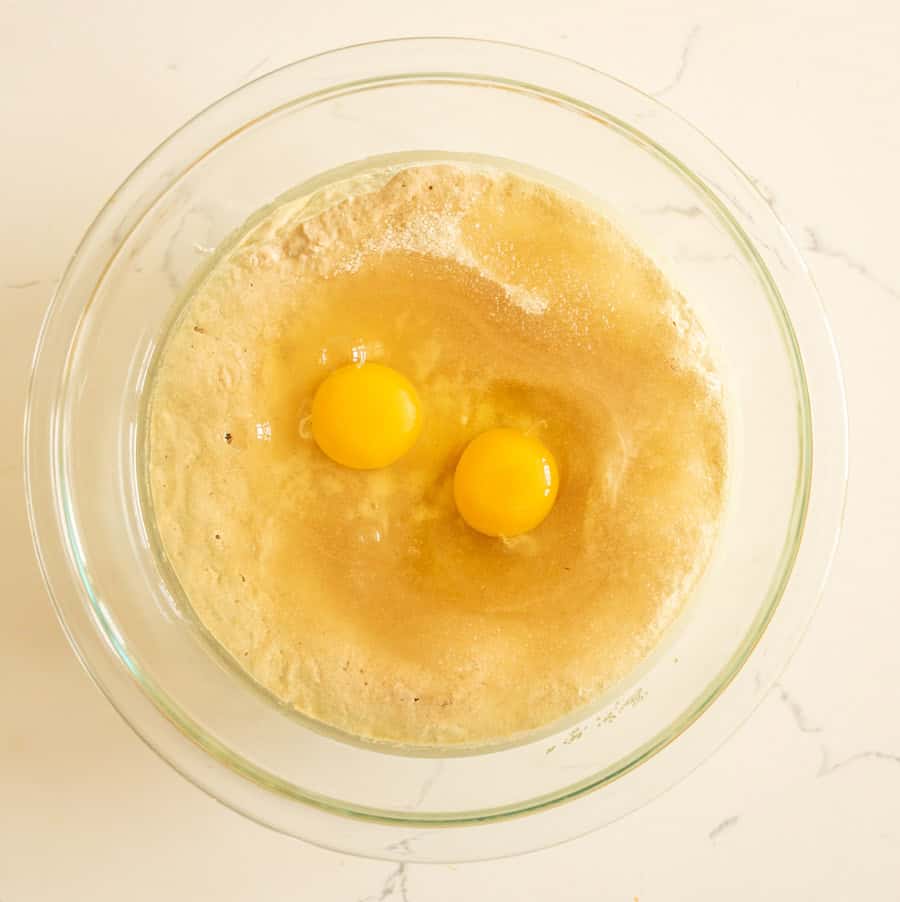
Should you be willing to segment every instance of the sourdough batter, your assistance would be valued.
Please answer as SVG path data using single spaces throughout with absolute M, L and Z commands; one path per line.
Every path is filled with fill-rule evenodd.
M 189 300 L 162 353 L 149 413 L 149 481 L 159 536 L 186 596 L 209 632 L 254 679 L 291 707 L 354 735 L 424 745 L 487 742 L 539 727 L 584 704 L 641 662 L 676 617 L 707 561 L 723 501 L 726 436 L 721 390 L 700 327 L 686 304 L 649 260 L 600 215 L 553 189 L 504 171 L 442 164 L 375 173 L 309 198 L 286 202 L 266 214 L 217 261 Z M 388 469 L 367 472 L 344 469 L 325 457 L 310 439 L 308 413 L 315 387 L 335 368 L 360 357 L 389 364 L 415 383 L 425 412 L 422 435 L 410 453 Z M 535 531 L 514 540 L 489 539 L 466 526 L 453 507 L 452 472 L 462 449 L 478 433 L 497 424 L 532 431 L 556 454 L 562 481 L 554 511 Z

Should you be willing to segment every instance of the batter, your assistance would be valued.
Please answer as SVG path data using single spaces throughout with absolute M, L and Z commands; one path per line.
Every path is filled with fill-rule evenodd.
M 209 632 L 259 684 L 296 710 L 356 736 L 417 745 L 479 744 L 508 738 L 559 719 L 628 674 L 651 650 L 682 608 L 707 563 L 724 499 L 726 428 L 721 388 L 700 326 L 687 305 L 648 258 L 596 211 L 552 188 L 498 168 L 435 163 L 369 173 L 266 211 L 217 257 L 164 344 L 152 389 L 147 443 L 152 507 L 162 545 L 190 604 Z M 421 415 L 409 449 L 390 465 L 354 470 L 323 453 L 312 433 L 313 399 L 326 378 L 347 364 L 388 366 L 415 387 Z M 454 497 L 454 473 L 464 448 L 476 437 L 498 426 L 535 439 L 555 457 L 555 504 L 540 524 L 513 538 L 487 535 L 463 520 Z

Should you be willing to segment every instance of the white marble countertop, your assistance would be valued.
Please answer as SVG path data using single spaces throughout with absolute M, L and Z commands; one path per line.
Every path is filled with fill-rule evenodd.
M 900 899 L 900 593 L 896 573 L 900 544 L 900 431 L 896 403 L 900 380 L 900 290 L 896 221 L 900 200 L 900 12 L 894 0 L 768 2 L 640 0 L 636 3 L 514 0 L 276 2 L 89 0 L 6 0 L 0 6 L 0 47 L 3 61 L 0 220 L 0 411 L 9 433 L 0 447 L 0 541 L 5 552 L 0 584 L 0 900 L 7 902 L 183 899 L 449 902 L 458 899 L 621 900 L 625 902 Z M 93 687 L 69 649 L 44 593 L 30 547 L 21 484 L 19 433 L 31 347 L 55 282 L 94 212 L 145 153 L 194 112 L 256 74 L 335 45 L 417 32 L 474 35 L 531 44 L 582 59 L 657 95 L 700 127 L 759 181 L 806 255 L 830 315 L 845 370 L 851 425 L 851 483 L 844 535 L 827 591 L 806 638 L 780 682 L 750 721 L 705 766 L 651 805 L 603 831 L 554 849 L 507 861 L 455 866 L 400 866 L 337 855 L 270 832 L 228 811 L 182 780 L 136 738 Z

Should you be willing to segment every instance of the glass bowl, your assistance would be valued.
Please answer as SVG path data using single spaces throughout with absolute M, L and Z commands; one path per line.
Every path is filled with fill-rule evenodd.
M 642 805 L 702 762 L 751 711 L 783 668 L 810 616 L 826 575 L 839 531 L 846 479 L 846 419 L 840 373 L 827 324 L 809 273 L 781 225 L 745 176 L 701 134 L 657 102 L 615 79 L 566 59 L 513 45 L 433 37 L 353 46 L 295 63 L 248 84 L 209 107 L 158 147 L 123 184 L 92 224 L 69 265 L 44 322 L 36 353 L 26 426 L 27 485 L 32 529 L 47 585 L 70 641 L 101 690 L 135 731 L 179 772 L 230 807 L 285 833 L 351 853 L 414 861 L 456 861 L 506 855 L 552 844 L 599 827 Z M 646 249 L 697 311 L 722 361 L 730 414 L 730 487 L 726 513 L 713 561 L 683 617 L 639 671 L 588 708 L 517 745 L 472 751 L 402 749 L 360 742 L 319 727 L 275 702 L 219 653 L 184 604 L 160 560 L 144 503 L 140 459 L 141 413 L 151 362 L 172 317 L 209 252 L 257 210 L 300 183 L 314 188 L 323 174 L 360 160 L 401 152 L 422 159 L 467 153 L 505 159 L 578 187 Z

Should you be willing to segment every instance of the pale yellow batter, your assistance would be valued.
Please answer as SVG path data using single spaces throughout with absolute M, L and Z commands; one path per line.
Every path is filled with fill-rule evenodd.
M 723 501 L 727 441 L 722 396 L 703 333 L 688 307 L 649 260 L 596 212 L 549 187 L 501 170 L 437 164 L 377 174 L 308 199 L 278 205 L 217 261 L 196 290 L 165 346 L 156 375 L 149 415 L 149 480 L 159 536 L 186 596 L 208 630 L 257 682 L 303 713 L 358 736 L 425 745 L 488 742 L 531 730 L 585 704 L 644 659 L 681 609 L 707 561 Z M 413 451 L 387 469 L 347 470 L 325 456 L 311 439 L 308 418 L 313 393 L 327 373 L 359 356 L 389 364 L 416 384 L 425 421 Z M 512 540 L 489 538 L 467 527 L 453 505 L 452 475 L 461 450 L 478 433 L 497 424 L 530 431 L 554 451 L 561 486 L 554 510 L 536 530 Z

